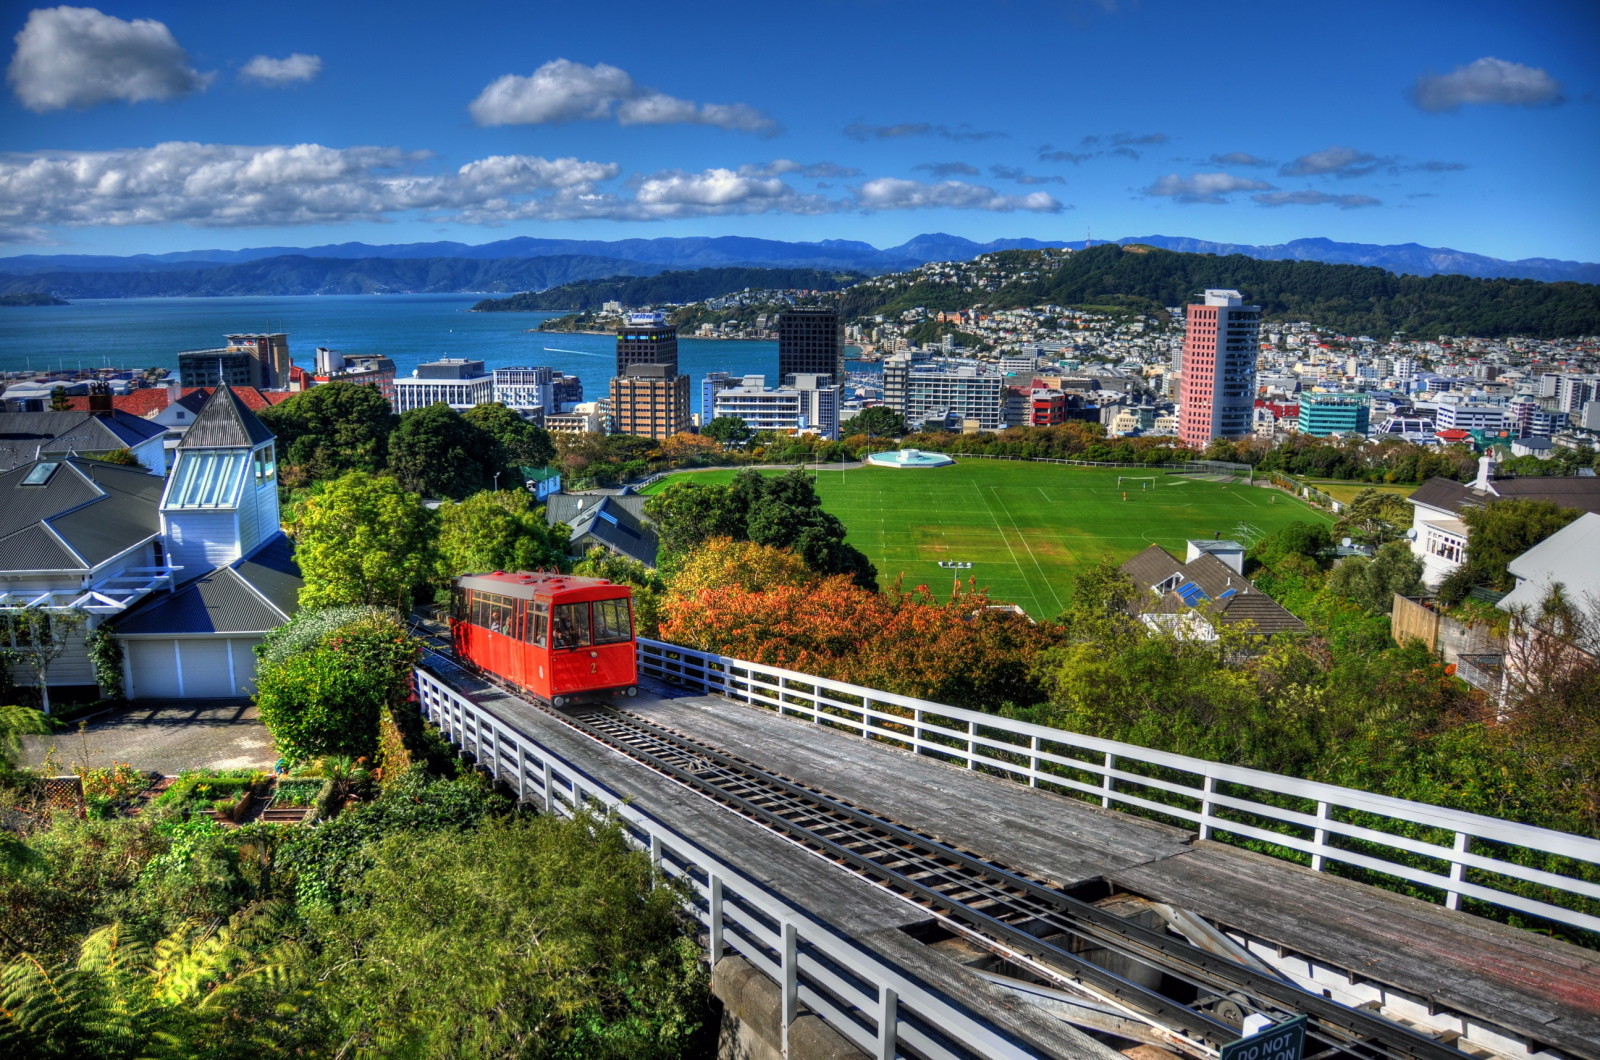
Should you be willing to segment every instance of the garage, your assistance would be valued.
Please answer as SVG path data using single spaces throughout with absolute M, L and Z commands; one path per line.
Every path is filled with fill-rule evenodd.
M 261 638 L 169 638 L 151 639 L 124 637 L 128 698 L 137 700 L 168 699 L 227 698 L 247 695 L 254 691 L 255 646 Z

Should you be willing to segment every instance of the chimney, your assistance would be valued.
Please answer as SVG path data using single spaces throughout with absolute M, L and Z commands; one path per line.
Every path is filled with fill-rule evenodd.
M 94 381 L 88 384 L 88 407 L 91 414 L 98 417 L 110 417 L 114 411 L 111 392 L 108 384 L 102 381 Z
M 1471 485 L 1472 489 L 1482 492 L 1494 492 L 1491 483 L 1494 467 L 1494 458 L 1492 453 L 1486 451 L 1480 458 L 1478 464 L 1478 475 Z

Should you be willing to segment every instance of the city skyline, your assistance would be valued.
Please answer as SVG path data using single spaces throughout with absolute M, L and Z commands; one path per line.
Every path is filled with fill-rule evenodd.
M 790 240 L 855 239 L 886 247 L 923 232 L 1059 240 L 1165 234 L 1262 245 L 1313 236 L 1365 243 L 1419 243 L 1506 258 L 1600 259 L 1600 219 L 1586 178 L 1600 160 L 1594 6 L 1553 0 L 1514 10 L 1495 4 L 1357 3 L 1311 12 L 1253 0 L 1213 17 L 1167 0 L 1024 0 L 980 10 L 955 4 L 824 3 L 807 19 L 730 4 L 700 4 L 663 21 L 654 7 L 455 5 L 449 22 L 419 3 L 316 5 L 291 0 L 268 9 L 225 9 L 183 1 L 7 10 L 9 49 L 0 159 L 0 253 L 121 253 L 348 242 L 491 241 L 522 235 L 585 240 L 728 234 Z

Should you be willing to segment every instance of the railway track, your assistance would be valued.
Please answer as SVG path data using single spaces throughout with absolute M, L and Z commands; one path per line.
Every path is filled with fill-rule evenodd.
M 558 710 L 509 687 L 505 690 L 605 745 L 922 908 L 949 931 L 969 939 L 1047 983 L 1097 1000 L 1104 1007 L 1145 1025 L 1173 1048 L 1197 1057 L 1210 1057 L 1239 1036 L 1242 1017 L 1259 1013 L 1275 1022 L 1307 1015 L 1306 1060 L 1352 1057 L 1361 1060 L 1461 1060 L 1469 1054 L 1372 1012 L 1347 1007 L 1281 979 L 1066 894 L 1047 882 L 951 845 L 633 714 L 602 705 Z

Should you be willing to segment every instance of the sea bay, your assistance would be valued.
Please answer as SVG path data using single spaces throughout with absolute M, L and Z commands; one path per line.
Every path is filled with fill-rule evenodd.
M 67 306 L 0 308 L 0 372 L 110 367 L 133 369 L 162 366 L 176 371 L 179 351 L 221 347 L 228 333 L 286 332 L 294 362 L 309 371 L 319 345 L 351 354 L 379 354 L 393 358 L 399 375 L 409 375 L 418 364 L 444 357 L 482 359 L 488 368 L 544 364 L 582 379 L 587 400 L 604 397 L 615 368 L 614 339 L 607 335 L 537 332 L 540 323 L 560 313 L 474 313 L 469 310 L 482 296 L 469 294 L 389 295 L 124 299 L 82 300 Z M 700 379 L 708 372 L 724 371 L 733 375 L 762 374 L 775 384 L 777 344 L 773 341 L 680 339 L 680 370 L 693 379 L 692 407 L 699 412 Z

